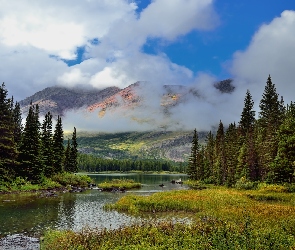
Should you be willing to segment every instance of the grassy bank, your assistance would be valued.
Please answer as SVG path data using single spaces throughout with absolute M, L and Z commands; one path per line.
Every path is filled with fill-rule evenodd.
M 31 182 L 24 179 L 20 177 L 17 177 L 14 181 L 5 183 L 0 183 L 0 193 L 30 191 L 34 191 L 50 189 L 55 189 L 70 186 L 75 186 L 86 187 L 89 183 L 93 183 L 92 179 L 89 176 L 85 175 L 78 175 L 64 172 L 64 173 L 57 174 L 50 178 L 43 177 L 40 183 L 38 184 L 32 184 Z
M 116 189 L 130 189 L 139 188 L 141 187 L 141 183 L 138 183 L 133 180 L 129 179 L 112 179 L 112 180 L 98 184 L 98 187 L 103 189 L 104 190 L 111 190 L 115 188 Z
M 42 249 L 164 249 L 282 249 L 295 249 L 295 193 L 287 193 L 285 189 L 266 186 L 256 190 L 245 190 L 229 189 L 222 187 L 214 187 L 201 190 L 186 190 L 156 193 L 150 196 L 142 196 L 130 195 L 122 197 L 116 204 L 107 205 L 107 209 L 114 209 L 128 213 L 139 214 L 152 212 L 154 216 L 158 212 L 173 213 L 174 217 L 180 211 L 188 214 L 194 221 L 190 224 L 182 224 L 169 222 L 161 223 L 148 223 L 140 225 L 124 227 L 114 230 L 91 231 L 87 230 L 77 233 L 66 231 L 51 231 L 46 234 Z

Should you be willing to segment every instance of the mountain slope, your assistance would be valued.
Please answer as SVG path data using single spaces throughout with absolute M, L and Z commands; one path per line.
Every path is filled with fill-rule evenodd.
M 96 155 L 103 158 L 128 159 L 144 158 L 145 159 L 167 159 L 175 161 L 182 161 L 186 160 L 190 152 L 193 132 L 191 131 L 148 131 L 144 132 L 135 132 L 113 133 L 109 134 L 103 133 L 96 134 L 86 133 L 77 133 L 77 140 L 79 147 L 79 152 Z M 199 133 L 200 143 L 204 142 L 206 133 Z

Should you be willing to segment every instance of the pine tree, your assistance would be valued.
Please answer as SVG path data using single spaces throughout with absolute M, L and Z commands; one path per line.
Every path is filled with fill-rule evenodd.
M 67 147 L 66 151 L 69 150 L 69 159 L 67 159 L 68 162 L 66 167 L 65 165 L 65 171 L 72 173 L 78 172 L 78 165 L 77 161 L 78 157 L 78 152 L 77 148 L 78 144 L 77 143 L 76 133 L 76 129 L 74 126 L 74 131 L 72 136 L 71 143 L 70 147 Z M 67 158 L 67 156 L 65 157 Z
M 35 106 L 31 104 L 26 120 L 22 139 L 20 149 L 19 160 L 21 164 L 19 175 L 22 177 L 27 178 L 34 183 L 39 183 L 41 179 L 43 172 L 43 163 L 41 155 L 40 129 L 39 116 L 39 109 L 37 105 Z
M 214 178 L 213 177 L 214 159 L 214 149 L 215 145 L 214 136 L 210 130 L 206 137 L 206 142 L 204 154 L 204 180 L 205 178 L 207 182 L 211 183 Z
M 195 180 L 197 180 L 197 160 L 197 156 L 199 152 L 199 148 L 198 135 L 196 129 L 194 129 L 194 132 L 192 142 L 190 157 L 189 157 L 187 173 L 190 179 Z
M 13 105 L 11 99 L 7 98 L 7 94 L 8 92 L 5 87 L 4 82 L 0 88 L 0 157 L 0 181 L 8 181 L 12 179 L 15 173 L 15 169 L 17 158 L 17 152 L 16 145 L 14 141 L 14 132 L 13 115 L 11 107 Z
M 41 151 L 44 167 L 44 176 L 49 177 L 53 175 L 53 162 L 54 158 L 53 149 L 52 127 L 52 116 L 50 112 L 48 112 L 45 116 L 42 126 L 41 141 Z
M 295 111 L 295 106 L 292 102 L 287 111 L 286 117 L 278 130 L 278 148 L 277 155 L 271 167 L 270 176 L 272 177 L 272 181 L 277 183 L 278 182 L 282 183 L 283 182 L 292 182 L 294 178 L 295 170 L 295 115 L 294 117 Z
M 20 106 L 21 105 L 17 102 L 16 102 L 13 110 L 13 114 L 14 130 L 14 141 L 19 149 L 21 141 L 23 128 L 22 121 L 22 116 Z
M 65 154 L 64 144 L 63 146 L 64 137 L 63 134 L 62 121 L 60 116 L 58 116 L 57 121 L 54 132 L 53 139 L 53 173 L 61 173 L 63 170 L 63 166 Z
M 283 113 L 282 106 L 278 98 L 278 95 L 276 91 L 275 84 L 272 83 L 270 75 L 269 76 L 267 80 L 264 92 L 259 106 L 260 108 L 259 116 L 261 125 L 266 128 L 267 128 L 271 127 L 275 129 L 279 127 Z
M 63 163 L 64 167 L 64 171 L 67 172 L 71 172 L 71 167 L 70 154 L 71 150 L 70 141 L 69 139 L 67 142 L 67 145 L 65 151 L 64 161 Z
M 269 75 L 262 98 L 260 102 L 260 110 L 258 124 L 257 145 L 259 145 L 258 150 L 258 155 L 259 165 L 261 176 L 262 181 L 271 181 L 272 177 L 269 175 L 270 167 L 274 160 L 277 154 L 278 146 L 277 130 L 278 130 L 281 123 L 284 115 L 282 105 L 278 99 L 278 95 L 276 91 L 275 85 L 271 82 L 271 78 Z
M 253 111 L 254 102 L 252 99 L 252 97 L 249 90 L 247 90 L 246 95 L 244 101 L 244 107 L 242 112 L 241 117 L 239 124 L 239 126 L 241 130 L 242 135 L 245 136 L 248 131 L 253 128 L 255 121 L 255 111 Z
M 221 185 L 225 183 L 226 163 L 225 144 L 225 140 L 224 127 L 222 121 L 220 121 L 215 140 L 214 157 L 215 158 L 213 174 L 216 180 L 217 184 Z

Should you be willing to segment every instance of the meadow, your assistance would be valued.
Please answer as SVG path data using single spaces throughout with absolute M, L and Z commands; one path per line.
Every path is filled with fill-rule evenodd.
M 295 193 L 291 193 L 284 186 L 260 184 L 255 190 L 242 190 L 211 186 L 197 190 L 186 190 L 163 192 L 156 193 L 148 196 L 128 195 L 121 198 L 117 203 L 106 205 L 105 209 L 114 209 L 121 212 L 137 215 L 149 215 L 153 219 L 144 223 L 111 230 L 85 229 L 80 232 L 64 231 L 48 231 L 42 243 L 42 249 L 162 249 L 282 249 L 295 249 Z M 183 213 L 190 218 L 192 222 L 176 222 L 172 220 L 166 221 L 160 219 L 164 216 L 171 215 L 176 216 Z

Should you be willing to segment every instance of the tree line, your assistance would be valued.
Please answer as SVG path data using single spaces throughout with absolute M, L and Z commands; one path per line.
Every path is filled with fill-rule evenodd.
M 5 183 L 12 182 L 15 178 L 20 177 L 34 183 L 41 183 L 43 177 L 51 177 L 56 174 L 60 173 L 64 171 L 73 173 L 78 171 L 77 162 L 77 154 L 76 127 L 73 134 L 66 147 L 64 145 L 64 139 L 61 116 L 58 116 L 54 130 L 53 129 L 53 118 L 50 112 L 46 114 L 43 122 L 40 122 L 39 113 L 39 106 L 31 103 L 24 125 L 22 122 L 22 115 L 19 102 L 14 102 L 13 97 L 9 98 L 4 82 L 0 87 L 0 182 Z
M 231 123 L 225 128 L 221 120 L 215 134 L 211 130 L 207 135 L 205 144 L 201 145 L 198 140 L 198 134 L 195 128 L 194 132 L 190 156 L 188 160 L 188 168 L 187 172 L 191 180 L 198 180 L 208 183 L 213 183 L 219 185 L 233 186 L 239 181 L 261 181 L 269 183 L 292 183 L 295 179 L 295 105 L 292 101 L 289 105 L 285 105 L 282 97 L 280 99 L 270 75 L 266 83 L 265 89 L 259 104 L 260 111 L 257 120 L 255 116 L 256 111 L 253 110 L 254 104 L 250 91 L 247 90 L 244 102 L 244 106 L 238 124 Z
M 174 162 L 170 161 L 161 160 L 145 159 L 106 159 L 97 157 L 97 156 L 85 154 L 78 154 L 78 166 L 79 170 L 89 172 L 115 171 L 125 172 L 132 171 L 167 171 L 186 172 L 186 164 L 180 163 L 178 164 Z

